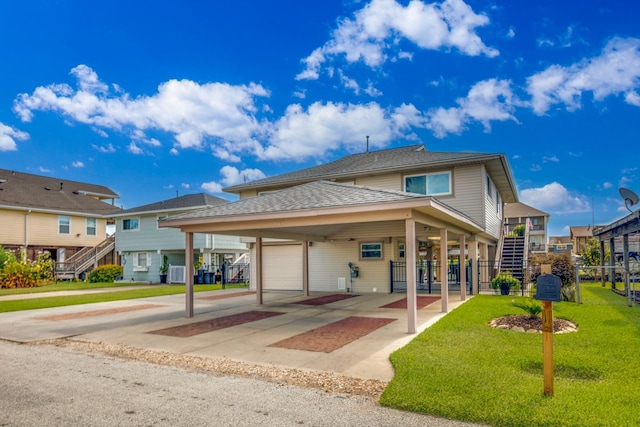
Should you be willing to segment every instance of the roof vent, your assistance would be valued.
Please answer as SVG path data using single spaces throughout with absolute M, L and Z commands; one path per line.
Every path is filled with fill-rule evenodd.
M 64 191 L 63 190 L 63 182 L 60 182 L 60 192 Z

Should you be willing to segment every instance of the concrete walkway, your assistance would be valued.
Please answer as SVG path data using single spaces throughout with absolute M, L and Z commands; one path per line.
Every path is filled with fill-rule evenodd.
M 7 313 L 0 314 L 0 339 L 21 342 L 32 342 L 55 338 L 69 338 L 82 341 L 125 345 L 130 347 L 212 358 L 227 358 L 248 363 L 341 373 L 359 378 L 389 381 L 393 376 L 393 369 L 388 359 L 392 352 L 408 343 L 416 336 L 407 333 L 407 309 L 380 308 L 384 305 L 405 298 L 404 294 L 367 294 L 319 306 L 298 304 L 310 298 L 299 293 L 279 292 L 264 293 L 264 305 L 257 305 L 255 294 L 248 295 L 246 289 L 228 289 L 219 291 L 200 292 L 195 295 L 195 318 L 185 318 L 185 295 L 175 295 Z M 392 319 L 389 323 L 329 353 L 273 347 L 274 343 L 350 317 L 368 317 Z M 149 332 L 239 315 L 250 311 L 277 312 L 277 316 L 185 337 L 163 335 Z M 442 318 L 440 301 L 418 310 L 418 333 Z M 450 311 L 462 303 L 457 295 L 452 294 L 448 297 Z M 220 295 L 228 296 L 222 299 L 209 299 Z M 312 297 L 324 295 L 314 293 Z

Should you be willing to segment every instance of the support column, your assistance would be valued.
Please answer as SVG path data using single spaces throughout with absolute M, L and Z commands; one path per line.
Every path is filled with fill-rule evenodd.
M 488 250 L 488 245 L 485 243 L 481 243 L 480 246 L 481 268 L 480 279 L 482 283 L 487 283 L 490 279 L 489 274 L 490 270 L 494 267 L 489 265 Z
M 471 275 L 472 293 L 477 296 L 479 287 L 478 280 L 479 276 L 478 275 L 478 241 L 473 240 L 469 242 L 469 260 L 471 261 L 471 265 L 470 272 Z
M 309 241 L 302 241 L 302 259 L 303 263 L 302 270 L 303 278 L 302 276 L 303 284 L 303 293 L 305 296 L 309 296 Z
M 616 289 L 616 272 L 614 268 L 615 264 L 615 241 L 613 237 L 609 240 L 610 255 L 609 262 L 610 267 L 609 272 L 609 280 L 612 284 L 612 289 Z
M 417 332 L 417 294 L 416 272 L 417 258 L 415 224 L 415 219 L 409 218 L 405 220 L 405 237 L 406 245 L 405 249 L 406 265 L 407 293 L 407 311 L 408 333 L 413 334 Z
M 441 292 L 441 310 L 444 314 L 448 312 L 448 244 L 447 246 L 448 238 L 448 233 L 446 228 L 442 228 L 440 231 L 440 258 Z
M 600 240 L 600 265 L 604 267 L 601 268 L 601 283 L 602 287 L 605 287 L 606 280 L 605 277 L 605 267 L 604 269 L 605 263 L 605 244 L 604 240 Z
M 185 276 L 186 296 L 186 317 L 190 318 L 194 316 L 194 265 L 193 242 L 193 232 L 185 232 L 185 270 L 186 278 Z
M 465 234 L 461 234 L 459 240 L 460 251 L 459 260 L 459 266 L 460 272 L 459 276 L 460 284 L 460 297 L 461 301 L 466 300 L 466 283 L 467 279 L 466 270 L 466 249 Z
M 262 252 L 263 248 L 262 243 L 262 238 L 257 236 L 255 245 L 256 253 L 255 265 L 256 271 L 256 292 L 257 304 L 262 305 L 263 303 L 263 294 L 262 271 Z

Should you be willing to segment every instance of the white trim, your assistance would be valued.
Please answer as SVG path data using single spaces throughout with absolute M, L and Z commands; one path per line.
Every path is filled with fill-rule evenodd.
M 86 217 L 85 220 L 85 235 L 88 237 L 96 237 L 97 235 L 98 227 L 98 223 L 97 218 L 93 217 Z M 88 233 L 89 229 L 89 223 L 88 225 L 89 220 L 91 220 L 95 221 L 93 228 L 94 230 L 94 234 L 90 234 Z
M 149 271 L 149 267 L 151 266 L 151 259 L 152 254 L 149 252 L 132 252 L 133 262 L 133 272 L 144 272 Z M 141 253 L 145 255 L 145 265 L 140 265 L 140 257 Z
M 136 232 L 140 230 L 141 223 L 140 222 L 140 217 L 130 217 L 126 218 L 122 218 L 122 221 L 121 228 L 123 232 Z M 124 222 L 127 220 L 136 220 L 137 222 L 137 227 L 134 229 L 125 229 L 124 226 Z
M 427 196 L 444 196 L 453 194 L 452 179 L 453 174 L 451 170 L 441 171 L 428 173 L 412 174 L 403 176 L 403 191 L 407 192 L 407 178 L 418 177 L 425 177 L 425 193 L 416 193 L 419 194 L 424 194 Z M 448 177 L 448 191 L 440 193 L 432 193 L 428 192 L 428 177 L 438 175 L 445 175 L 445 173 Z
M 58 215 L 58 220 L 57 224 L 58 232 L 59 235 L 70 235 L 71 233 L 71 216 L 65 215 Z M 62 232 L 61 231 L 61 227 L 62 225 L 61 220 L 62 218 L 66 218 L 68 219 L 68 223 L 67 225 L 68 229 L 66 233 Z

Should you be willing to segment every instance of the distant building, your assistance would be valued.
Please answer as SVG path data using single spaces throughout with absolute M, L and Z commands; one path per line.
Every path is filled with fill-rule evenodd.
M 570 236 L 553 236 L 549 238 L 549 253 L 573 253 L 573 249 L 574 245 L 572 240 Z
M 529 253 L 543 252 L 547 252 L 547 234 L 549 214 L 523 203 L 506 203 L 504 208 L 505 224 L 505 234 L 511 233 L 516 226 L 521 225 L 525 225 L 529 230 Z
M 105 242 L 107 238 L 106 226 L 113 213 L 121 210 L 113 205 L 119 195 L 106 186 L 91 184 L 51 177 L 29 174 L 0 168 L 0 246 L 11 249 L 24 248 L 28 259 L 35 259 L 39 252 L 48 251 L 53 259 L 60 263 L 67 261 L 75 254 L 84 249 L 94 248 Z M 103 248 L 108 257 L 105 262 L 115 262 L 113 248 L 107 243 Z

